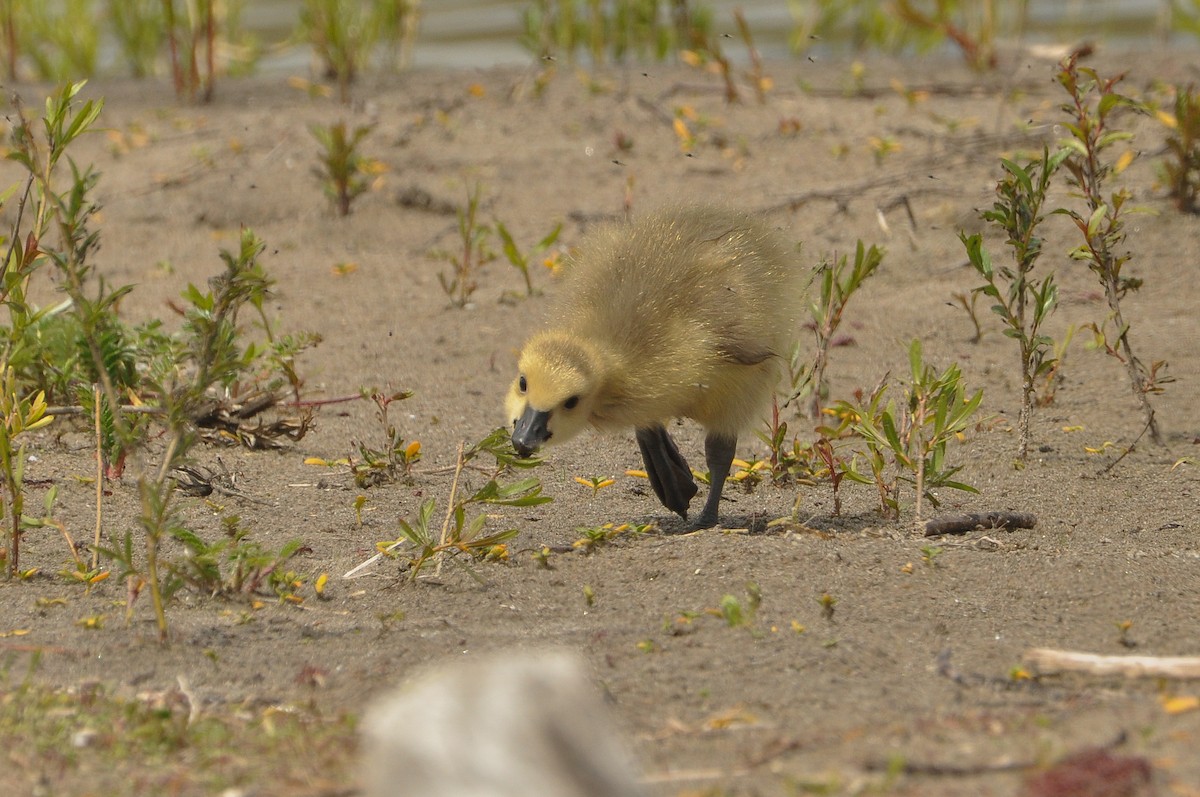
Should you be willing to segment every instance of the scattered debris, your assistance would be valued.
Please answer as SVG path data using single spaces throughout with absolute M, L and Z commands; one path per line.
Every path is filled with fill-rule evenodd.
M 1079 672 L 1097 676 L 1120 675 L 1131 678 L 1142 677 L 1188 679 L 1200 678 L 1200 656 L 1175 657 L 1102 655 L 1043 648 L 1036 648 L 1026 652 L 1023 658 L 1024 663 L 1040 675 L 1053 674 L 1064 672 Z
M 1036 516 L 1029 513 L 997 511 L 993 512 L 943 516 L 931 519 L 925 525 L 925 536 L 929 537 L 947 534 L 960 534 L 979 529 L 1000 529 L 1033 528 L 1037 522 Z

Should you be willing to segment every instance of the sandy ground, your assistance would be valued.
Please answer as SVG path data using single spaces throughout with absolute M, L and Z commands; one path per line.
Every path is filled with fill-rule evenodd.
M 726 104 L 718 78 L 691 69 L 656 66 L 579 77 L 565 66 L 540 94 L 531 71 L 415 72 L 356 87 L 350 108 L 271 79 L 222 83 L 213 105 L 181 108 L 164 85 L 96 82 L 86 92 L 106 98 L 102 132 L 79 144 L 74 157 L 101 170 L 102 246 L 96 265 L 110 284 L 137 284 L 121 310 L 132 323 L 155 317 L 178 323 L 166 302 L 219 270 L 218 248 L 232 248 L 243 225 L 267 241 L 263 265 L 279 282 L 271 308 L 284 329 L 317 331 L 325 340 L 299 362 L 309 401 L 357 394 L 362 387 L 416 392 L 392 413 L 406 439 L 421 441 L 423 457 L 411 481 L 358 489 L 344 467 L 305 464 L 306 458 L 340 459 L 382 436 L 371 405 L 363 400 L 323 406 L 310 435 L 276 453 L 202 447 L 196 461 L 234 475 L 238 494 L 179 499 L 184 522 L 210 540 L 232 514 L 268 549 L 298 537 L 307 550 L 287 565 L 304 581 L 302 604 L 181 593 L 170 607 L 171 645 L 159 647 L 145 595 L 124 626 L 124 585 L 114 578 L 86 591 L 55 574 L 69 561 L 58 533 L 29 533 L 22 560 L 42 575 L 0 587 L 3 629 L 29 632 L 0 642 L 15 673 L 38 651 L 34 679 L 67 688 L 98 680 L 120 694 L 173 689 L 180 674 L 209 707 L 263 700 L 355 714 L 414 669 L 500 648 L 566 645 L 586 656 L 656 794 L 787 795 L 809 793 L 1013 795 L 1031 770 L 1091 745 L 1146 759 L 1159 794 L 1200 794 L 1200 711 L 1167 712 L 1164 698 L 1200 695 L 1194 683 L 1074 676 L 1013 679 L 1027 649 L 1044 646 L 1106 654 L 1200 655 L 1200 580 L 1195 389 L 1200 372 L 1200 220 L 1176 213 L 1155 180 L 1165 132 L 1152 117 L 1125 116 L 1139 156 L 1120 178 L 1147 213 L 1128 217 L 1129 269 L 1146 283 L 1125 305 L 1143 359 L 1168 361 L 1176 381 L 1156 400 L 1166 445 L 1143 444 L 1108 473 L 1101 471 L 1142 429 L 1121 365 L 1074 337 L 1055 402 L 1035 414 L 1035 455 L 1025 470 L 1014 469 L 1017 351 L 982 308 L 988 330 L 980 343 L 951 296 L 977 285 L 956 233 L 983 229 L 975 210 L 989 205 L 1002 156 L 1038 151 L 1063 119 L 1051 61 L 1009 59 L 995 75 L 975 76 L 953 63 L 869 62 L 856 92 L 848 62 L 768 64 L 774 86 L 761 104 L 744 85 L 742 103 Z M 536 326 L 556 283 L 539 264 L 533 279 L 545 296 L 524 299 L 521 277 L 501 259 L 485 266 L 470 307 L 450 308 L 432 251 L 455 247 L 455 211 L 476 181 L 484 187 L 483 221 L 502 220 L 525 247 L 562 222 L 561 247 L 570 247 L 596 219 L 673 201 L 701 197 L 761 211 L 802 246 L 807 264 L 865 241 L 887 247 L 884 266 L 853 301 L 829 370 L 835 399 L 907 372 L 907 342 L 918 336 L 931 364 L 959 363 L 991 419 L 950 450 L 979 495 L 943 492 L 943 511 L 1010 510 L 1037 514 L 1036 528 L 930 540 L 911 534 L 911 505 L 897 524 L 878 515 L 872 487 L 846 485 L 839 517 L 828 484 L 729 488 L 724 527 L 688 535 L 627 469 L 641 467 L 632 434 L 587 438 L 552 451 L 540 474 L 553 504 L 494 513 L 489 529 L 520 528 L 507 563 L 476 563 L 482 584 L 455 566 L 412 584 L 392 561 L 342 580 L 430 496 L 443 512 L 458 442 L 478 440 L 498 424 L 520 341 Z M 318 149 L 307 127 L 337 121 L 376 125 L 361 149 L 388 167 L 347 219 L 335 218 L 313 172 Z M 58 516 L 75 539 L 90 539 L 96 511 L 87 431 L 38 437 L 26 477 L 60 488 Z M 1059 216 L 1049 222 L 1043 268 L 1057 268 L 1063 300 L 1049 333 L 1105 318 L 1096 278 L 1065 256 L 1072 233 Z M 1157 86 L 1195 78 L 1194 57 L 1100 53 L 1090 63 L 1106 75 L 1127 69 L 1126 92 L 1151 99 Z M 36 776 L 56 794 L 143 793 L 162 787 L 153 770 L 80 781 L 69 768 Z M 552 552 L 546 569 L 531 554 L 544 546 L 567 551 L 586 526 L 657 523 L 656 531 L 623 534 L 593 553 Z M 110 540 L 132 527 L 137 489 L 129 477 L 111 484 L 103 521 Z M 734 627 L 710 613 L 730 594 L 746 605 L 754 588 L 762 601 L 750 624 Z M 353 760 L 342 760 L 324 781 L 289 783 L 287 794 L 335 794 L 328 781 L 353 784 Z M 698 463 L 702 432 L 688 423 L 673 430 L 685 453 Z M 672 121 L 681 114 L 697 140 L 685 153 Z M 764 444 L 750 437 L 738 447 L 743 459 L 766 456 Z M 594 497 L 575 477 L 616 478 Z M 788 418 L 801 443 L 813 440 L 811 420 Z M 280 783 L 249 783 L 250 794 L 284 793 Z M 319 573 L 331 576 L 322 601 L 311 587 Z M 769 527 L 798 502 L 796 523 Z M 994 234 L 988 240 L 997 261 L 1007 255 Z M 102 629 L 77 624 L 101 613 Z

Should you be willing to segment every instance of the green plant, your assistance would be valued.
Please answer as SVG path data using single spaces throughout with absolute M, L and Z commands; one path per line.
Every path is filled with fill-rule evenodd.
M 583 486 L 592 490 L 592 496 L 595 497 L 600 490 L 615 484 L 615 480 L 609 477 L 575 477 L 575 481 Z
M 1173 112 L 1159 111 L 1158 118 L 1169 130 L 1166 140 L 1167 152 L 1160 164 L 1161 177 L 1176 208 L 1183 212 L 1194 213 L 1198 211 L 1197 200 L 1200 189 L 1200 97 L 1190 85 L 1186 87 L 1177 85 L 1174 89 Z
M 278 551 L 272 551 L 249 539 L 249 533 L 237 515 L 227 515 L 221 518 L 222 536 L 214 543 L 207 542 L 197 534 L 177 523 L 168 524 L 169 535 L 184 546 L 185 554 L 167 563 L 168 574 L 166 592 L 168 596 L 183 585 L 203 594 L 255 594 L 265 585 L 280 595 L 289 580 L 278 578 L 284 574 L 282 566 L 305 548 L 301 539 L 288 540 Z
M 216 0 L 195 0 L 181 3 L 177 0 L 162 0 L 164 20 L 173 80 L 176 95 L 182 99 L 194 100 L 198 97 L 205 102 L 211 100 L 214 88 L 215 72 L 215 54 L 217 31 Z
M 1041 389 L 1038 393 L 1036 401 L 1039 406 L 1051 406 L 1055 401 L 1057 390 L 1063 379 L 1061 371 L 1066 361 L 1066 353 L 1079 327 L 1071 323 L 1066 329 L 1061 339 L 1054 342 L 1051 358 L 1052 366 L 1044 375 Z
M 872 47 L 895 53 L 910 51 L 925 52 L 943 45 L 948 40 L 958 47 L 969 67 L 979 70 L 994 68 L 996 64 L 995 41 L 1005 33 L 1020 35 L 1027 25 L 1028 0 L 1007 4 L 991 0 L 969 2 L 962 0 L 788 0 L 796 24 L 789 38 L 793 51 L 804 52 L 815 39 L 849 41 L 858 50 Z
M 959 233 L 971 264 L 984 280 L 984 284 L 974 289 L 972 293 L 986 295 L 993 303 L 990 308 L 1002 321 L 1005 335 L 1017 341 L 1022 386 L 1018 428 L 1018 458 L 1022 463 L 1028 459 L 1029 431 L 1036 381 L 1050 373 L 1056 362 L 1046 354 L 1054 349 L 1054 340 L 1041 332 L 1042 325 L 1057 306 L 1058 289 L 1052 272 L 1039 279 L 1033 278 L 1032 272 L 1042 251 L 1043 240 L 1036 232 L 1043 219 L 1042 206 L 1053 175 L 1072 150 L 1062 149 L 1052 155 L 1044 148 L 1041 160 L 1028 162 L 1023 166 L 1006 159 L 1001 160 L 1006 174 L 997 184 L 997 197 L 992 208 L 981 214 L 983 219 L 996 225 L 1004 231 L 1013 256 L 1013 266 L 994 268 L 989 253 L 983 248 L 982 235 Z
M 8 13 L 13 13 L 19 50 L 25 53 L 39 78 L 52 81 L 75 80 L 90 77 L 95 73 L 100 40 L 99 27 L 94 0 L 62 0 L 56 3 L 8 1 Z
M 799 366 L 800 348 L 795 350 L 791 359 L 791 379 L 793 392 L 786 405 L 811 391 L 810 413 L 813 418 L 819 417 L 829 393 L 828 381 L 825 376 L 830 348 L 839 344 L 837 333 L 849 301 L 867 279 L 875 273 L 882 261 L 885 251 L 873 245 L 867 249 L 859 239 L 856 246 L 854 261 L 851 266 L 846 255 L 823 259 L 818 266 L 815 277 L 819 282 L 820 289 L 815 301 L 810 306 L 811 323 L 815 336 L 816 348 L 811 367 L 806 370 Z
M 707 51 L 711 39 L 712 17 L 707 8 L 687 0 L 532 0 L 523 11 L 523 46 L 540 58 L 566 58 L 573 63 L 579 50 L 587 51 L 593 64 L 600 65 L 607 61 L 623 62 L 631 58 L 664 60 L 669 54 L 683 50 Z
M 479 215 L 483 192 L 482 185 L 476 181 L 468 190 L 466 204 L 457 208 L 457 228 L 460 246 L 457 252 L 434 252 L 437 256 L 449 262 L 452 268 L 451 273 L 440 272 L 438 276 L 440 284 L 454 306 L 461 308 L 466 306 L 477 287 L 477 274 L 482 267 L 496 257 L 486 243 L 492 231 L 490 227 L 480 222 Z
M 383 446 L 377 449 L 360 442 L 356 446 L 363 461 L 351 465 L 351 472 L 358 487 L 367 488 L 386 482 L 392 482 L 402 477 L 406 479 L 411 478 L 412 468 L 420 458 L 421 445 L 417 440 L 406 442 L 397 428 L 388 417 L 391 403 L 406 400 L 413 395 L 413 391 L 402 391 L 386 394 L 376 390 L 369 393 L 369 398 L 376 406 L 376 418 L 383 433 Z
M 323 65 L 326 76 L 335 79 L 343 103 L 349 101 L 349 86 L 366 64 L 379 31 L 369 18 L 367 9 L 363 3 L 352 0 L 305 0 L 300 17 L 301 36 L 306 39 Z
M 153 74 L 155 60 L 166 38 L 164 18 L 164 3 L 160 0 L 124 0 L 124 2 L 109 2 L 108 15 L 115 38 L 133 76 L 139 78 Z
M 413 547 L 412 555 L 406 556 L 410 578 L 414 579 L 429 562 L 436 560 L 438 569 L 446 558 L 463 567 L 473 578 L 480 578 L 467 566 L 458 560 L 456 555 L 465 554 L 477 558 L 506 558 L 503 545 L 519 533 L 516 528 L 488 534 L 484 532 L 488 517 L 484 513 L 468 516 L 468 509 L 478 506 L 528 507 L 543 504 L 553 499 L 542 494 L 542 484 L 536 476 L 510 482 L 501 480 L 512 468 L 534 468 L 543 462 L 535 457 L 522 459 L 512 450 L 508 430 L 499 427 L 482 440 L 469 447 L 459 446 L 451 489 L 446 501 L 446 509 L 440 528 L 435 526 L 434 515 L 439 500 L 432 497 L 425 500 L 412 520 L 400 519 L 399 524 L 400 537 L 396 541 L 379 544 L 381 552 L 391 555 L 404 542 Z M 489 454 L 494 460 L 494 467 L 484 469 L 486 482 L 474 491 L 460 493 L 465 469 L 477 467 L 473 461 L 482 454 Z
M 969 339 L 971 343 L 978 343 L 982 340 L 984 331 L 978 315 L 977 304 L 980 292 L 973 290 L 968 292 L 952 292 L 951 296 L 954 304 L 962 308 L 967 314 L 972 324 L 974 331 L 973 336 Z
M 631 534 L 643 534 L 647 533 L 655 528 L 654 524 L 642 524 L 626 523 L 618 525 L 610 522 L 594 527 L 577 527 L 576 531 L 582 535 L 571 544 L 574 548 L 588 554 L 593 553 L 610 543 L 621 535 Z
M 407 65 L 417 34 L 421 0 L 372 0 L 373 13 L 372 21 L 385 48 L 384 62 L 387 67 L 394 70 L 402 68 Z
M 7 519 L 9 527 L 9 547 L 7 553 L 7 575 L 9 579 L 18 573 L 21 535 L 28 525 L 24 513 L 24 471 L 26 460 L 26 448 L 23 438 L 26 433 L 45 426 L 53 421 L 53 417 L 46 415 L 45 393 L 39 392 L 31 397 L 19 395 L 12 367 L 4 367 L 0 375 L 0 475 L 4 491 L 0 505 L 0 520 Z
M 734 595 L 728 594 L 722 596 L 717 613 L 723 618 L 728 626 L 735 627 L 752 624 L 755 616 L 761 605 L 762 596 L 759 586 L 754 583 L 748 583 L 746 587 L 747 597 L 745 604 Z
M 136 474 L 141 509 L 137 525 L 145 550 L 144 565 L 134 566 L 132 531 L 109 549 L 112 558 L 126 564 L 127 576 L 150 586 L 160 637 L 168 635 L 165 608 L 172 586 L 158 559 L 162 544 L 180 527 L 172 505 L 173 473 L 200 436 L 251 443 L 282 434 L 298 439 L 307 427 L 307 416 L 245 430 L 252 417 L 277 403 L 277 393 L 287 384 L 297 396 L 301 381 L 295 369 L 295 356 L 320 339 L 307 335 L 277 335 L 263 305 L 273 283 L 257 262 L 265 245 L 249 230 L 243 230 L 238 250 L 219 253 L 226 266 L 204 292 L 190 284 L 184 294 L 182 330 L 168 335 L 158 320 L 130 329 L 118 317 L 117 304 L 132 288 L 111 288 L 90 263 L 100 236 L 92 227 L 99 206 L 90 198 L 99 178 L 91 167 L 80 168 L 66 152 L 69 146 L 92 127 L 102 110 L 102 100 L 77 101 L 85 83 L 67 84 L 48 98 L 39 126 L 31 122 L 18 102 L 8 158 L 24 169 L 23 183 L 8 189 L 4 198 L 17 197 L 17 210 L 0 271 L 0 300 L 10 323 L 0 329 L 0 358 L 7 380 L 3 398 L 12 421 L 7 445 L 0 444 L 0 460 L 19 431 L 48 420 L 49 414 L 82 414 L 94 424 L 104 476 L 119 477 L 127 453 L 142 443 L 154 423 L 162 429 L 158 468 Z M 7 508 L 23 525 L 54 525 L 49 501 L 45 518 L 30 518 L 21 511 L 21 468 L 16 462 L 6 474 Z M 30 298 L 32 282 L 40 274 L 67 298 L 49 308 L 39 308 Z M 256 311 L 266 342 L 249 341 L 238 316 L 244 308 Z M 96 550 L 100 550 L 100 503 L 103 493 L 98 480 Z M 78 572 L 86 575 L 98 566 L 84 567 L 68 537 Z M 79 406 L 46 407 L 51 398 Z M 60 188 L 62 167 L 69 167 L 69 182 Z M 14 544 L 10 564 L 16 568 L 18 549 Z M 139 588 L 130 587 L 130 605 Z
M 350 213 L 352 201 L 369 189 L 372 161 L 361 155 L 358 148 L 361 143 L 372 130 L 373 126 L 359 126 L 350 132 L 343 121 L 328 126 L 312 125 L 309 130 L 321 146 L 320 167 L 314 169 L 314 173 L 322 182 L 324 192 L 333 204 L 339 216 L 345 217 Z
M 1085 262 L 1102 283 L 1110 313 L 1104 324 L 1090 324 L 1098 345 L 1124 364 L 1133 393 L 1143 414 L 1144 426 L 1142 434 L 1149 432 L 1154 443 L 1162 443 L 1149 395 L 1161 392 L 1170 378 L 1159 374 L 1166 362 L 1158 361 L 1147 367 L 1134 353 L 1121 303 L 1123 296 L 1140 288 L 1141 280 L 1121 275 L 1123 268 L 1130 258 L 1130 254 L 1117 252 L 1125 242 L 1124 209 L 1130 195 L 1127 189 L 1119 188 L 1105 196 L 1109 179 L 1117 170 L 1114 162 L 1105 157 L 1111 148 L 1132 138 L 1132 134 L 1114 127 L 1115 115 L 1122 109 L 1142 109 L 1139 104 L 1115 90 L 1122 76 L 1102 80 L 1095 70 L 1077 66 L 1077 53 L 1060 63 L 1056 77 L 1071 99 L 1061 107 L 1070 120 L 1065 126 L 1070 135 L 1062 144 L 1071 152 L 1062 163 L 1071 175 L 1069 181 L 1080 193 L 1084 206 L 1081 210 L 1062 208 L 1055 211 L 1071 217 L 1085 241 L 1070 252 L 1072 258 Z M 1112 338 L 1106 330 L 1110 322 L 1115 328 Z
M 939 374 L 923 361 L 920 340 L 914 340 L 909 348 L 911 380 L 906 386 L 903 406 L 885 400 L 887 391 L 886 383 L 881 384 L 866 401 L 855 404 L 839 402 L 839 409 L 854 416 L 852 428 L 865 442 L 871 470 L 869 475 L 851 465 L 844 474 L 853 481 L 876 485 L 880 492 L 881 512 L 899 518 L 898 480 L 912 481 L 915 493 L 915 516 L 918 522 L 923 518 L 923 502 L 928 499 L 936 508 L 939 504 L 934 490 L 940 487 L 976 492 L 976 488 L 953 479 L 961 467 L 946 464 L 946 450 L 949 443 L 965 430 L 982 400 L 982 390 L 968 398 L 958 365 L 952 364 Z M 894 475 L 889 478 L 884 471 L 890 458 Z
M 560 221 L 552 230 L 525 253 L 521 252 L 508 229 L 501 221 L 497 220 L 494 226 L 502 244 L 502 252 L 509 263 L 521 273 L 525 284 L 526 296 L 531 296 L 535 295 L 529 268 L 530 264 L 557 242 L 562 226 Z

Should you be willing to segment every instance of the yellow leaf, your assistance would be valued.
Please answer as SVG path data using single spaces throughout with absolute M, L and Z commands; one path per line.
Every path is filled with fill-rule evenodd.
M 1113 168 L 1113 174 L 1119 174 L 1125 170 L 1133 161 L 1136 155 L 1136 153 L 1132 150 L 1126 150 L 1118 158 Z
M 485 88 L 479 83 L 473 83 L 468 86 L 467 90 L 470 95 L 477 98 L 484 96 L 486 92 Z
M 1178 124 L 1176 117 L 1169 112 L 1159 109 L 1161 110 L 1156 111 L 1156 116 L 1161 123 L 1168 127 L 1173 129 L 1177 128 Z
M 323 596 L 328 579 L 328 573 L 322 572 L 315 581 L 314 586 L 315 591 L 318 596 Z
M 721 730 L 741 725 L 752 725 L 757 723 L 757 718 L 743 708 L 739 706 L 720 713 L 711 717 L 704 722 L 704 727 L 709 730 Z
M 910 574 L 914 571 L 914 566 L 912 562 L 908 562 L 900 568 L 901 573 Z
M 792 620 L 790 624 L 792 631 L 798 634 L 801 634 L 805 632 L 806 628 L 796 620 Z
M 405 448 L 405 457 L 410 460 L 415 458 L 420 453 L 421 447 L 421 443 L 418 441 L 413 441 Z
M 30 629 L 15 629 L 8 631 L 4 632 L 0 632 L 0 637 L 21 636 L 26 635 L 30 633 Z
M 368 159 L 359 168 L 361 172 L 370 175 L 379 175 L 387 173 L 390 169 L 386 163 L 377 159 Z
M 1161 702 L 1163 709 L 1166 713 L 1174 715 L 1194 710 L 1200 708 L 1200 697 L 1188 695 L 1190 696 L 1162 697 Z
M 357 271 L 359 267 L 357 263 L 353 262 L 336 263 L 330 270 L 333 276 L 341 277 L 342 276 L 346 276 Z
M 302 463 L 308 465 L 324 466 L 328 466 L 330 464 L 327 461 L 319 457 L 308 457 Z
M 701 66 L 702 60 L 696 52 L 689 50 L 681 50 L 678 57 L 687 65 L 693 67 Z
M 676 134 L 679 139 L 686 144 L 690 141 L 692 134 L 684 121 L 680 117 L 673 120 L 673 127 Z
M 1062 431 L 1066 433 L 1070 433 L 1082 431 L 1086 428 L 1082 425 L 1077 425 L 1075 426 L 1066 426 L 1062 427 Z
M 625 475 L 632 477 L 639 478 L 648 478 L 648 474 L 645 470 L 631 469 L 625 471 Z

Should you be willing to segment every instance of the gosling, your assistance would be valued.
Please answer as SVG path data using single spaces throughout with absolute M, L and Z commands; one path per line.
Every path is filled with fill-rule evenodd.
M 506 404 L 515 450 L 527 457 L 544 444 L 565 442 L 588 426 L 604 431 L 633 427 L 651 486 L 664 506 L 686 519 L 689 505 L 698 490 L 690 468 L 663 425 L 675 417 L 692 418 L 706 429 L 705 456 L 710 474 L 710 490 L 694 528 L 708 528 L 718 524 L 720 498 L 735 454 L 738 435 L 754 424 L 766 407 L 797 334 L 806 279 L 795 249 L 764 223 L 747 214 L 714 207 L 675 207 L 658 211 L 630 224 L 612 224 L 589 234 L 566 269 L 561 296 L 548 329 L 534 335 L 524 346 Z

